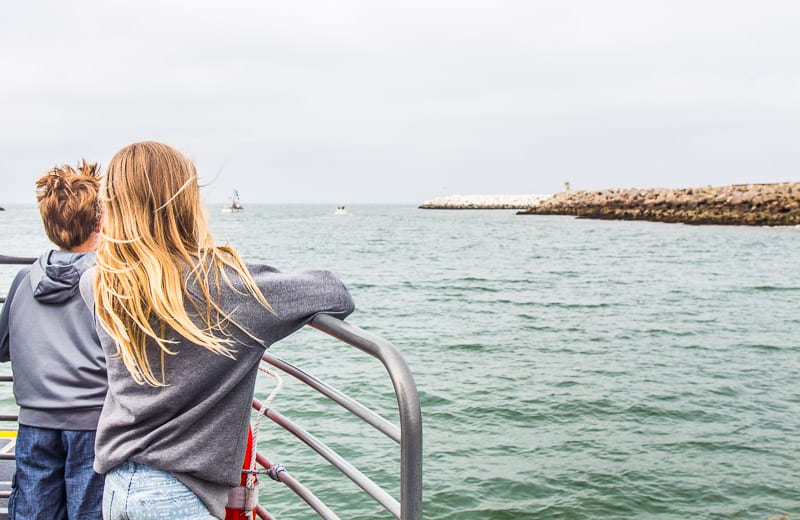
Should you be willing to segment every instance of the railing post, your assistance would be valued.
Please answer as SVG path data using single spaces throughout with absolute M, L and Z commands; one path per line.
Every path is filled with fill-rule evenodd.
M 417 389 L 410 368 L 401 354 L 391 343 L 354 326 L 325 314 L 320 314 L 313 319 L 310 325 L 375 357 L 384 365 L 388 372 L 396 393 L 399 408 L 401 435 L 401 520 L 422 520 L 422 420 Z

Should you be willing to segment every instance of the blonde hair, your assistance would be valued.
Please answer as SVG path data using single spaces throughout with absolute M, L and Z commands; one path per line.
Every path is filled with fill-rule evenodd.
M 62 249 L 69 250 L 86 242 L 97 229 L 100 218 L 100 211 L 98 201 L 99 182 L 98 173 L 99 169 L 96 163 L 88 164 L 83 160 L 77 167 L 77 171 L 68 165 L 57 166 L 51 169 L 36 181 L 36 196 L 45 231 L 49 239 Z
M 219 306 L 220 282 L 232 285 L 225 271 L 226 267 L 232 269 L 242 281 L 247 291 L 268 310 L 273 312 L 237 252 L 231 248 L 216 246 L 209 231 L 204 208 L 200 198 L 196 169 L 192 161 L 170 146 L 156 142 L 142 142 L 129 145 L 116 153 L 109 163 L 100 195 L 104 215 L 97 253 L 95 290 L 98 318 L 116 343 L 117 352 L 136 383 L 165 387 L 164 356 L 176 354 L 168 347 L 178 341 L 164 337 L 167 326 L 192 343 L 218 354 L 233 358 L 232 340 L 224 328 L 232 321 Z M 148 356 L 148 338 L 158 347 L 161 360 L 161 378 L 156 378 Z M 197 302 L 188 292 L 187 283 L 193 276 L 204 301 Z M 202 327 L 193 322 L 186 307 L 187 302 L 202 321 Z M 209 288 L 212 282 L 217 291 L 213 297 Z

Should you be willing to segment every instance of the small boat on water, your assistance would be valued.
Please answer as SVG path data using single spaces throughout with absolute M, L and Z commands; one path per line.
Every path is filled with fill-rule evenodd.
M 336 208 L 334 215 L 347 215 L 347 211 L 345 206 L 343 205 L 338 205 Z
M 399 426 L 333 386 L 267 350 L 262 357 L 262 363 L 293 377 L 352 414 L 350 419 L 362 421 L 389 439 L 387 453 L 394 457 L 399 444 L 399 501 L 383 487 L 375 482 L 336 451 L 290 418 L 293 410 L 288 409 L 285 416 L 269 403 L 273 394 L 263 403 L 254 398 L 253 409 L 279 427 L 289 432 L 301 443 L 321 456 L 334 468 L 360 488 L 354 492 L 370 497 L 398 520 L 422 520 L 422 418 L 417 388 L 411 371 L 401 352 L 388 341 L 329 315 L 319 314 L 308 325 L 378 360 L 388 375 L 396 397 Z M 258 452 L 255 460 L 261 468 L 258 473 L 286 486 L 321 518 L 328 520 L 340 520 L 339 516 L 324 502 L 290 473 L 287 465 L 272 462 Z M 14 450 L 17 415 L 2 414 L 0 423 L 12 423 L 12 427 L 0 428 L 0 520 L 8 519 L 7 503 L 11 488 L 11 476 L 14 470 Z M 36 258 L 0 256 L 0 265 L 31 265 Z M 276 520 L 263 506 L 257 505 L 254 511 L 259 520 Z M 11 383 L 12 376 L 0 375 L 0 382 Z M 267 491 L 268 479 L 261 479 L 263 490 Z M 341 448 L 358 451 L 358 446 L 350 445 Z M 397 480 L 388 489 L 398 489 Z M 384 388 L 372 388 L 376 392 L 385 392 Z M 332 412 L 340 417 L 340 410 L 334 408 Z M 11 389 L 7 388 L 5 395 L 11 397 Z M 5 303 L 5 295 L 1 295 L 0 304 Z
M 230 199 L 229 204 L 223 207 L 222 211 L 227 213 L 234 212 L 239 212 L 244 209 L 240 202 L 238 190 L 234 190 L 233 194 Z

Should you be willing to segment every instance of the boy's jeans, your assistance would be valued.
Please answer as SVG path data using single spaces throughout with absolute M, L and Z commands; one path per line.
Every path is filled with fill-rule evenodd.
M 102 501 L 104 477 L 93 471 L 95 431 L 55 430 L 27 426 L 20 424 L 15 448 L 16 471 L 12 480 L 12 491 L 8 504 L 9 520 L 21 520 L 102 519 Z

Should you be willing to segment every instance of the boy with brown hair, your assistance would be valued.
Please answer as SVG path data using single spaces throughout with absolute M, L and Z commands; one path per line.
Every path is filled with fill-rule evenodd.
M 98 167 L 83 161 L 76 170 L 67 165 L 53 168 L 36 182 L 37 201 L 47 236 L 59 248 L 43 253 L 34 264 L 21 270 L 14 279 L 0 314 L 0 361 L 11 361 L 14 383 L 14 394 L 19 408 L 19 429 L 16 446 L 16 469 L 8 506 L 10 519 L 102 519 L 103 477 L 93 471 L 95 432 L 107 389 L 106 365 L 95 327 L 94 310 L 81 298 L 80 278 L 94 263 L 94 250 L 100 224 Z

